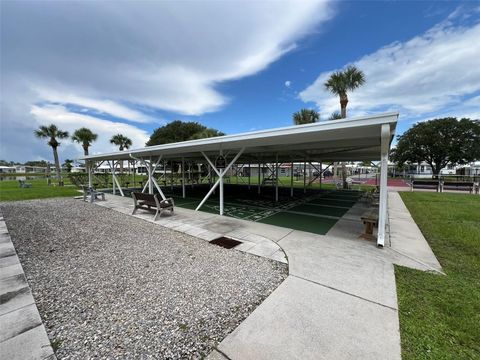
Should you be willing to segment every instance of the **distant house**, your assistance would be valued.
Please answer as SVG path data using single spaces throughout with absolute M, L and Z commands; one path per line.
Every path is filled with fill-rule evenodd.
M 83 166 L 74 166 L 71 168 L 71 172 L 74 173 L 85 173 L 86 171 L 85 167 Z
M 480 175 L 480 160 L 467 165 L 457 165 L 449 164 L 445 167 L 440 170 L 440 175 Z M 408 175 L 419 178 L 424 177 L 428 178 L 432 176 L 433 172 L 431 166 L 425 162 L 417 163 L 407 164 L 405 167 L 405 175 Z M 390 166 L 388 166 L 394 168 L 394 165 Z
M 14 173 L 16 172 L 16 168 L 15 167 L 5 166 L 0 166 L 0 173 Z
M 457 167 L 456 173 L 459 175 L 476 176 L 480 176 L 480 161 L 476 161 L 469 164 Z
M 46 173 L 46 167 L 35 166 L 21 165 L 16 165 L 18 166 L 15 166 L 17 174 L 18 173 Z

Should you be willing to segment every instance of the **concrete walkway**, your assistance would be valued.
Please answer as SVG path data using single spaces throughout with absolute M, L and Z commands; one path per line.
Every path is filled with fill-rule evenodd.
M 426 271 L 442 271 L 439 264 L 397 193 L 389 193 L 390 229 L 396 247 L 376 248 L 372 243 L 357 239 L 362 227 L 357 218 L 365 209 L 362 203 L 357 204 L 324 236 L 294 231 L 278 241 L 288 256 L 290 275 L 244 322 L 220 343 L 218 350 L 211 354 L 210 359 L 401 359 L 398 310 L 394 272 L 394 263 Z M 402 242 L 399 234 L 409 234 L 408 242 Z M 401 217 L 403 221 L 398 221 L 395 217 Z
M 9 234 L 0 208 L 0 324 L 0 358 L 12 360 L 43 359 L 54 360 L 55 356 L 29 287 Z
M 289 277 L 238 327 L 220 343 L 208 359 L 401 359 L 400 339 L 395 279 L 394 274 L 394 264 L 406 266 L 425 271 L 441 271 L 441 267 L 396 191 L 389 194 L 389 216 L 391 240 L 385 248 L 377 248 L 374 242 L 358 239 L 363 229 L 359 216 L 367 210 L 367 204 L 359 202 L 348 211 L 325 236 L 274 226 L 178 208 L 175 216 L 163 216 L 155 223 L 208 240 L 223 235 L 246 241 L 247 245 L 238 246 L 240 250 L 282 261 L 287 255 L 289 266 Z M 132 209 L 131 199 L 107 195 L 107 201 L 95 203 L 128 214 Z M 152 221 L 152 214 L 139 212 L 137 217 Z

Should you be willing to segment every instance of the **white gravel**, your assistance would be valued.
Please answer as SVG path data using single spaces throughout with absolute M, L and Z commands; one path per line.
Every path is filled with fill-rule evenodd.
M 237 251 L 224 249 L 199 239 L 104 208 L 72 199 L 49 199 L 0 204 L 9 230 L 48 332 L 59 359 L 145 359 L 149 358 L 172 359 L 202 358 L 257 307 L 287 277 L 287 265 Z

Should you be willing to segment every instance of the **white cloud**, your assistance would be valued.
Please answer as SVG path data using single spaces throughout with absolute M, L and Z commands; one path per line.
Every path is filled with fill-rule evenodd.
M 11 2 L 2 4 L 2 66 L 10 72 L 28 73 L 34 75 L 34 81 L 49 89 L 61 85 L 61 91 L 84 98 L 128 101 L 190 115 L 217 110 L 229 101 L 214 88 L 220 82 L 240 78 L 257 73 L 295 47 L 295 41 L 332 16 L 329 3 L 324 1 L 256 2 L 78 2 L 74 3 L 50 2 Z
M 452 14 L 446 21 L 439 24 L 422 35 L 405 42 L 394 42 L 352 63 L 365 72 L 367 82 L 364 86 L 349 95 L 349 115 L 382 110 L 399 110 L 401 114 L 413 117 L 443 112 L 454 107 L 460 107 L 465 97 L 474 96 L 480 89 L 480 68 L 479 64 L 480 52 L 480 24 L 476 23 L 469 26 L 454 25 L 451 20 L 459 14 Z M 300 98 L 306 102 L 315 102 L 324 115 L 339 109 L 339 100 L 326 91 L 323 84 L 333 71 L 328 71 L 320 74 L 314 83 L 300 93 Z M 480 117 L 480 109 L 476 108 L 476 115 Z
M 284 85 L 288 88 L 291 86 L 292 82 L 288 80 L 286 81 L 285 81 Z
M 162 2 L 158 1 L 118 2 L 1 2 L 1 65 L 2 156 L 17 160 L 32 156 L 33 150 L 14 145 L 26 136 L 19 129 L 33 129 L 31 105 L 49 102 L 57 104 L 74 104 L 88 113 L 88 109 L 132 122 L 144 123 L 153 120 L 150 115 L 158 110 L 165 110 L 188 115 L 196 115 L 219 110 L 231 101 L 216 88 L 219 83 L 252 75 L 263 70 L 283 55 L 295 48 L 297 41 L 333 16 L 332 3 L 327 1 L 248 2 Z
M 87 98 L 49 89 L 41 88 L 43 89 L 36 89 L 40 99 L 50 102 L 65 104 L 73 104 L 92 109 L 101 113 L 107 114 L 134 122 L 142 123 L 146 123 L 154 121 L 151 117 L 144 113 L 130 108 L 110 100 L 103 100 Z M 84 112 L 90 110 L 84 108 L 85 109 L 80 110 Z

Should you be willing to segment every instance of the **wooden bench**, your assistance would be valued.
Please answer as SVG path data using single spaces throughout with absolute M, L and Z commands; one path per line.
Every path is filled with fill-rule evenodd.
M 412 180 L 411 185 L 411 191 L 416 188 L 421 189 L 428 189 L 435 190 L 439 193 L 440 187 L 440 182 L 437 180 Z
M 81 185 L 81 186 L 83 193 L 83 201 L 87 201 L 88 196 L 89 200 L 92 204 L 95 200 L 99 200 L 99 196 L 104 202 L 105 200 L 105 194 L 102 192 L 97 191 L 95 188 L 83 185 Z
M 262 181 L 262 185 L 272 185 L 272 186 L 276 184 L 276 182 L 274 178 L 264 178 Z
M 32 184 L 28 183 L 27 184 L 25 180 L 19 180 L 18 179 L 20 188 L 31 188 L 32 186 Z
M 170 210 L 171 214 L 175 213 L 174 212 L 174 202 L 173 198 L 168 198 L 164 200 L 160 200 L 158 194 L 149 194 L 138 192 L 132 192 L 132 197 L 134 201 L 134 209 L 132 215 L 136 213 L 137 209 L 142 209 L 150 211 L 155 211 L 154 221 L 156 221 L 158 216 L 165 210 Z
M 377 187 L 365 192 L 365 193 L 362 197 L 365 201 L 365 202 L 371 206 L 377 206 L 378 208 L 379 203 L 379 199 L 380 195 Z
M 361 219 L 365 227 L 364 232 L 364 234 L 362 234 L 362 237 L 368 239 L 373 239 L 375 238 L 373 234 L 374 228 L 374 227 L 378 227 L 378 211 L 374 210 L 370 210 L 365 213 L 361 216 Z
M 468 182 L 448 181 L 444 181 L 441 185 L 441 192 L 443 192 L 443 190 L 450 190 L 467 191 L 471 194 L 473 193 L 474 189 L 474 183 L 472 182 Z

